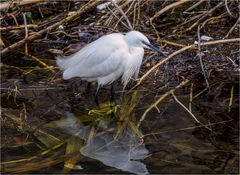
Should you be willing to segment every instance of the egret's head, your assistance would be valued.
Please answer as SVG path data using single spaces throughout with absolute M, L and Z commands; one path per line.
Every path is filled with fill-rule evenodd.
M 145 48 L 150 49 L 159 53 L 164 56 L 166 56 L 160 49 L 155 46 L 151 44 L 147 37 L 143 34 L 137 31 L 131 31 L 127 33 L 124 37 L 129 46 L 136 47 L 141 47 Z

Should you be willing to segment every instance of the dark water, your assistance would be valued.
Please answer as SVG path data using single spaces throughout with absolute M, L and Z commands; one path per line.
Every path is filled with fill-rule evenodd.
M 48 87 L 44 85 L 28 85 L 19 80 L 8 80 L 2 87 L 2 110 L 1 127 L 2 131 L 1 144 L 1 172 L 6 173 L 97 173 L 103 174 L 108 173 L 112 174 L 117 173 L 157 174 L 162 173 L 207 173 L 238 173 L 239 169 L 238 162 L 238 146 L 239 142 L 238 135 L 238 105 L 236 96 L 237 92 L 235 87 L 233 105 L 228 113 L 228 101 L 221 101 L 230 91 L 230 86 L 226 85 L 215 90 L 214 94 L 219 93 L 218 97 L 212 95 L 211 91 L 194 99 L 192 103 L 192 112 L 202 124 L 198 124 L 188 112 L 184 109 L 170 96 L 165 99 L 158 105 L 158 109 L 152 109 L 138 129 L 137 125 L 140 118 L 149 105 L 163 93 L 159 93 L 155 98 L 142 92 L 130 92 L 120 101 L 120 93 L 117 93 L 117 101 L 118 107 L 111 107 L 106 103 L 102 103 L 100 109 L 96 108 L 92 98 L 83 93 L 84 84 L 77 90 L 69 90 L 69 84 L 60 80 L 56 82 L 50 82 Z M 183 89 L 176 92 L 177 98 L 188 108 L 189 94 L 184 93 L 190 89 Z M 100 95 L 102 101 L 108 101 L 108 89 L 104 89 Z M 7 83 L 12 85 L 11 90 L 3 88 Z

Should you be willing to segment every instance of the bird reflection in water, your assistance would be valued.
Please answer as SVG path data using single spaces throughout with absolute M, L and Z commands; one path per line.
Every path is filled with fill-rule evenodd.
M 148 157 L 149 156 L 149 152 L 143 143 L 142 134 L 136 126 L 131 116 L 133 116 L 135 106 L 133 105 L 126 109 L 122 107 L 130 104 L 124 104 L 119 111 L 116 121 L 109 117 L 110 121 L 109 122 L 107 118 L 105 121 L 100 119 L 95 119 L 95 124 L 92 123 L 87 125 L 83 124 L 80 118 L 69 112 L 66 112 L 65 118 L 58 121 L 54 121 L 54 128 L 57 127 L 69 134 L 75 137 L 81 138 L 79 139 L 84 141 L 83 147 L 81 145 L 80 151 L 81 155 L 100 161 L 104 164 L 110 167 L 114 167 L 120 170 L 137 174 L 148 174 L 148 171 L 146 165 L 140 161 Z M 130 110 L 132 112 L 126 112 Z

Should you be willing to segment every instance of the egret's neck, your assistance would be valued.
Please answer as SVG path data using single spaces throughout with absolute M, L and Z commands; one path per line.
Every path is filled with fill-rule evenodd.
M 129 47 L 129 54 L 130 52 L 131 56 L 136 57 L 136 55 L 140 55 L 139 54 L 143 56 L 144 52 L 144 49 L 141 47 Z
M 137 47 L 138 45 L 135 39 L 130 35 L 126 35 L 125 34 L 124 39 L 129 48 L 132 47 Z

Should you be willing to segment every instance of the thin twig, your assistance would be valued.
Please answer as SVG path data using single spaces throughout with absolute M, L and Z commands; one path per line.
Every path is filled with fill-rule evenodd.
M 230 16 L 234 18 L 234 17 L 231 12 L 228 6 L 228 0 L 225 0 L 225 6 L 227 11 Z
M 132 11 L 132 7 L 135 1 L 132 1 L 132 2 L 129 7 L 125 12 L 125 14 L 129 14 L 128 13 L 131 9 Z M 117 27 L 119 23 L 119 21 L 120 23 L 123 17 L 124 19 L 124 16 L 121 16 L 114 26 L 113 28 L 117 28 Z M 121 9 L 127 5 L 124 4 L 120 6 Z M 130 2 L 130 1 L 129 0 L 129 2 Z M 118 11 L 119 11 L 119 10 L 118 9 Z M 129 16 L 130 15 L 128 15 L 128 16 Z M 128 28 L 128 27 L 127 26 L 127 28 Z M 134 28 L 134 27 L 133 26 L 133 28 Z
M 23 13 L 24 27 L 25 25 L 24 29 L 25 27 L 25 38 L 29 37 L 28 36 L 28 30 L 26 17 L 26 13 Z M 28 44 L 26 41 L 25 46 L 25 55 L 28 55 Z
M 170 41 L 163 39 L 160 41 L 162 42 L 172 46 L 181 47 L 182 48 L 187 46 L 182 44 L 181 44 Z
M 18 6 L 30 4 L 35 3 L 42 2 L 45 0 L 20 0 L 22 1 L 17 0 L 15 1 L 11 1 L 5 2 L 0 4 L 0 11 L 5 9 L 9 9 L 10 8 L 15 6 L 13 5 L 18 5 Z
M 11 30 L 21 29 L 26 27 L 27 26 L 29 28 L 37 28 L 38 26 L 39 25 L 32 24 L 28 24 L 26 25 L 12 26 L 4 27 L 2 27 L 1 26 L 0 31 Z
M 215 123 L 211 123 L 201 126 L 203 125 L 196 126 L 192 126 L 184 128 L 182 128 L 175 130 L 169 130 L 157 132 L 155 132 L 143 135 L 143 137 L 154 135 L 157 135 L 166 133 L 177 132 L 181 131 L 192 130 L 197 128 L 201 128 L 215 125 L 220 124 L 222 124 L 227 123 L 232 121 L 232 119 L 230 120 L 217 122 Z
M 197 123 L 201 123 L 194 115 L 188 108 L 187 110 L 187 107 L 180 102 L 174 93 L 175 92 L 171 92 L 171 94 L 176 102 L 186 110 L 193 118 Z
M 207 0 L 200 0 L 192 6 L 188 8 L 188 9 L 183 12 L 183 13 L 188 12 L 192 10 L 201 4 L 205 1 Z
M 203 21 L 201 20 L 203 20 L 208 16 L 211 14 L 221 6 L 222 6 L 224 2 L 221 2 L 215 6 L 211 9 L 203 14 L 203 16 L 192 25 L 185 31 L 190 31 L 191 30 L 195 27 L 201 22 Z
M 202 73 L 204 77 L 206 84 L 207 89 L 209 86 L 208 80 L 205 72 L 204 65 L 202 59 L 201 44 L 200 30 L 201 28 L 199 24 L 197 32 L 198 40 L 198 55 L 201 67 Z
M 121 24 L 127 28 L 128 29 L 129 28 L 127 24 L 126 24 L 121 20 L 122 19 L 118 17 L 115 13 L 116 12 L 111 9 L 112 8 L 107 7 L 110 12 L 111 12 L 113 16 L 112 17 L 114 16 L 117 20 L 118 18 L 118 21 L 115 26 L 114 28 L 117 28 L 118 23 L 121 22 Z M 110 23 L 109 22 L 109 24 L 110 24 Z
M 137 125 L 138 129 L 139 128 L 142 122 L 142 120 L 143 122 L 145 118 L 148 113 L 154 108 L 156 108 L 157 105 L 169 95 L 175 91 L 175 90 L 180 88 L 185 85 L 189 82 L 189 80 L 185 80 L 182 82 L 177 86 L 173 89 L 165 93 L 158 98 L 158 100 L 157 100 L 146 109 L 140 119 Z
M 112 2 L 113 4 L 119 11 L 123 16 L 128 24 L 130 30 L 133 30 L 132 24 L 130 22 L 128 18 L 124 12 L 117 4 L 117 2 L 116 4 L 113 0 Z
M 32 58 L 40 64 L 45 67 L 52 72 L 56 72 L 54 70 L 54 67 L 50 66 L 49 66 L 38 58 L 32 55 L 28 54 L 26 55 Z
M 231 87 L 230 96 L 228 108 L 228 112 L 232 111 L 231 110 L 231 107 L 233 103 L 233 96 L 234 86 Z
M 182 4 L 186 3 L 187 2 L 191 0 L 180 0 L 178 1 L 173 3 L 165 7 L 158 12 L 152 17 L 151 16 L 150 21 L 152 21 L 156 18 L 160 16 L 162 14 L 171 9 L 181 5 Z
M 230 60 L 230 61 L 233 65 L 234 67 L 238 67 L 240 66 L 236 64 L 230 57 L 226 56 L 227 59 Z
M 193 94 L 193 83 L 191 83 L 190 92 L 189 106 L 189 111 L 192 112 L 192 108 Z
M 231 28 L 228 32 L 224 37 L 224 38 L 228 38 L 228 37 L 232 32 L 234 30 L 238 23 L 240 23 L 240 15 L 236 22 Z

